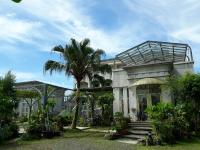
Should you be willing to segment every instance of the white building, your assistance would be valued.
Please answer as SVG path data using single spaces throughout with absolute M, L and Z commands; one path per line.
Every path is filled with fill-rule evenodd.
M 130 117 L 133 120 L 146 120 L 147 118 L 144 111 L 149 105 L 154 105 L 159 102 L 171 102 L 172 98 L 169 89 L 164 86 L 166 78 L 167 78 L 171 75 L 180 76 L 187 72 L 193 72 L 193 63 L 192 51 L 189 45 L 185 44 L 153 41 L 147 41 L 127 50 L 119 54 L 113 59 L 102 61 L 102 63 L 106 63 L 112 66 L 112 74 L 105 74 L 104 77 L 112 80 L 112 85 L 114 97 L 113 108 L 114 112 L 123 112 L 124 116 Z M 91 84 L 86 77 L 83 83 L 83 88 L 87 87 L 91 88 Z
M 64 109 L 64 95 L 66 90 L 68 90 L 68 89 L 63 87 L 51 84 L 38 81 L 28 81 L 26 82 L 20 82 L 16 83 L 15 88 L 18 90 L 29 90 L 37 92 L 40 96 L 39 100 L 40 100 L 43 107 L 45 107 L 47 100 L 51 100 L 55 101 L 55 105 L 53 109 L 52 108 L 51 113 L 57 114 L 63 109 Z M 29 110 L 29 108 L 26 100 L 22 99 L 21 99 L 19 103 L 18 107 L 16 111 L 20 117 L 23 116 L 28 116 Z M 32 103 L 32 111 L 35 112 L 38 110 L 38 99 L 36 100 L 35 98 Z

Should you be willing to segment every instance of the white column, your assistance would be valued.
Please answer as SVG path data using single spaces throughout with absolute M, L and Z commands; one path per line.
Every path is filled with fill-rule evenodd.
M 124 116 L 127 117 L 128 117 L 128 101 L 127 92 L 127 88 L 123 88 L 123 100 L 124 112 Z
M 113 88 L 114 101 L 113 102 L 113 113 L 121 111 L 120 106 L 121 105 L 120 101 L 119 97 L 120 99 L 119 95 L 120 93 L 119 88 Z
M 129 99 L 130 113 L 130 117 L 132 121 L 136 121 L 137 117 L 136 119 L 137 115 L 137 98 L 136 91 L 136 87 L 135 86 L 130 88 L 129 89 Z M 135 110 L 135 112 L 132 111 Z

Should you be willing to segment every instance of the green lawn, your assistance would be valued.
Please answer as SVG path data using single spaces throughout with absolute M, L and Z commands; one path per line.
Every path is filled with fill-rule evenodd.
M 160 146 L 162 147 L 157 146 L 149 147 L 134 145 L 119 143 L 115 141 L 110 141 L 103 138 L 104 134 L 102 133 L 93 132 L 79 131 L 72 131 L 67 130 L 64 136 L 65 137 L 60 137 L 52 139 L 46 139 L 31 141 L 22 141 L 14 142 L 9 144 L 5 144 L 1 146 L 0 145 L 0 150 L 200 150 L 200 139 L 196 140 L 180 142 L 180 143 L 174 146 Z

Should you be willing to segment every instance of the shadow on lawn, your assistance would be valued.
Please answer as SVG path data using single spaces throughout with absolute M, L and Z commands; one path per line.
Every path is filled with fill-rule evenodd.
M 66 129 L 64 133 L 64 136 L 62 137 L 67 138 L 82 138 L 86 137 L 91 138 L 89 137 L 93 138 L 97 138 L 100 137 L 98 138 L 102 137 L 102 138 L 104 137 L 104 133 L 96 132 L 83 131 L 78 129 Z

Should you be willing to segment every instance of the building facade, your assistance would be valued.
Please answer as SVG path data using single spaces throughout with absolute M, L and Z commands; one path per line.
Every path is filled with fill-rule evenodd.
M 43 108 L 44 108 L 48 100 L 52 100 L 55 102 L 55 106 L 54 107 L 51 111 L 51 113 L 58 114 L 63 108 L 64 110 L 64 98 L 65 92 L 67 89 L 63 87 L 58 86 L 51 84 L 46 83 L 38 81 L 28 81 L 26 82 L 22 82 L 16 83 L 15 88 L 18 90 L 29 90 L 37 92 L 40 96 L 40 100 Z M 18 106 L 17 110 L 16 110 L 19 116 L 19 117 L 24 116 L 28 116 L 29 110 L 29 108 L 26 100 L 22 99 L 21 99 Z M 32 103 L 32 111 L 34 112 L 38 110 L 38 99 L 34 99 Z
M 113 109 L 114 112 L 123 112 L 124 116 L 129 117 L 133 120 L 146 120 L 147 118 L 145 112 L 146 106 L 154 105 L 160 102 L 172 102 L 172 96 L 169 89 L 165 85 L 166 79 L 170 76 L 181 76 L 187 72 L 192 73 L 193 71 L 193 60 L 192 51 L 189 45 L 180 43 L 175 43 L 152 41 L 147 41 L 127 50 L 119 54 L 113 59 L 102 61 L 102 63 L 106 63 L 112 66 L 112 73 L 103 75 L 107 79 L 112 79 L 112 87 L 114 96 Z M 85 89 L 85 87 L 91 88 L 90 80 L 86 77 L 82 85 Z

